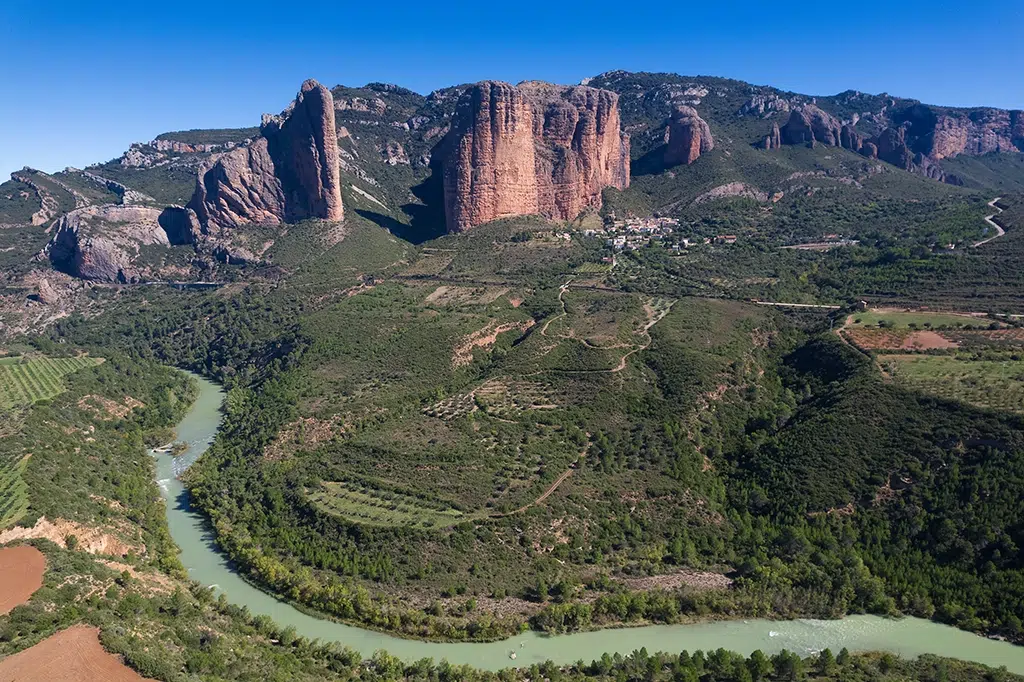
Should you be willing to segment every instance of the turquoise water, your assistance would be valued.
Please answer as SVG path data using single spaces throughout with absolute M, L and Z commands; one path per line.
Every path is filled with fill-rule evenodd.
M 552 636 L 529 632 L 506 641 L 490 643 L 435 643 L 404 639 L 312 617 L 244 582 L 217 548 L 213 535 L 200 514 L 191 510 L 187 494 L 174 472 L 199 457 L 213 440 L 221 420 L 222 391 L 212 382 L 195 376 L 200 385 L 200 396 L 177 428 L 178 439 L 189 443 L 189 449 L 176 461 L 169 454 L 156 452 L 158 484 L 167 502 L 169 530 L 181 550 L 180 557 L 192 579 L 224 593 L 233 604 L 244 605 L 254 614 L 263 614 L 309 638 L 341 642 L 368 657 L 381 648 L 408 661 L 426 657 L 493 670 L 551 660 L 559 664 L 594 660 L 606 652 L 626 654 L 643 647 L 653 651 L 676 652 L 724 648 L 748 654 L 757 648 L 768 654 L 786 649 L 805 655 L 824 649 L 885 650 L 909 657 L 930 653 L 1005 667 L 1012 672 L 1024 674 L 1024 648 L 988 639 L 914 617 L 897 620 L 871 616 L 853 616 L 837 621 L 809 620 L 779 621 L 753 620 L 684 625 L 651 626 Z M 508 656 L 514 650 L 515 661 Z

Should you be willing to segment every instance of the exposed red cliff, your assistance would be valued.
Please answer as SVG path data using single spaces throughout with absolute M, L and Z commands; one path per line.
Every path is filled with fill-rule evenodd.
M 468 89 L 460 99 L 443 150 L 443 177 L 447 230 L 462 231 L 497 218 L 519 215 L 539 214 L 551 219 L 574 219 L 583 209 L 600 207 L 602 189 L 610 186 L 625 189 L 629 184 L 629 138 L 621 130 L 617 95 L 613 92 L 582 86 L 566 87 L 531 81 L 514 86 L 504 82 L 484 81 Z
M 673 112 L 669 122 L 668 137 L 664 160 L 666 166 L 692 163 L 703 154 L 715 148 L 709 125 L 698 114 L 696 110 L 688 106 L 679 106 Z
M 313 218 L 335 221 L 343 220 L 343 213 L 334 105 L 330 91 L 314 80 L 306 80 L 295 100 L 280 116 L 264 115 L 260 137 L 247 144 L 210 158 L 200 169 L 197 185 L 189 206 L 194 210 L 205 229 L 214 230 L 249 224 L 274 224 Z

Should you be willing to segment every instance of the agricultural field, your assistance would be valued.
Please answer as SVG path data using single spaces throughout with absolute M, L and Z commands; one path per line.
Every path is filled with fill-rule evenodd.
M 25 603 L 42 586 L 44 573 L 46 566 L 46 558 L 38 549 L 30 545 L 0 547 L 0 615 L 6 614 L 16 607 Z
M 315 506 L 325 512 L 356 523 L 381 526 L 398 526 L 410 528 L 437 529 L 448 527 L 467 519 L 464 513 L 439 503 L 432 504 L 416 497 L 395 492 L 377 490 L 367 486 L 342 482 L 323 482 L 322 489 L 309 495 Z
M 1020 413 L 1024 413 L 1024 360 L 969 360 L 954 356 L 894 355 L 884 358 L 883 367 L 897 383 L 928 395 L 955 400 L 980 407 Z
M 921 351 L 957 348 L 960 343 L 948 337 L 948 333 L 927 330 L 860 328 L 856 328 L 843 331 L 848 340 L 858 347 L 866 351 L 887 352 Z
M 19 520 L 24 514 L 28 507 L 28 489 L 23 477 L 28 460 L 27 456 L 15 461 L 0 462 L 0 529 L 5 528 Z
M 25 406 L 40 400 L 52 398 L 64 391 L 63 377 L 84 367 L 93 366 L 100 363 L 102 359 L 83 356 L 54 358 L 40 357 L 13 357 L 0 359 L 0 411 Z
M 931 312 L 927 311 L 902 311 L 879 309 L 873 309 L 855 313 L 847 320 L 847 329 L 871 328 L 875 327 L 892 329 L 939 328 L 976 328 L 985 329 L 991 325 L 1002 326 L 985 317 L 974 316 L 965 314 Z
M 612 267 L 611 263 L 586 262 L 578 266 L 574 271 L 581 274 L 593 274 L 606 273 L 611 271 Z

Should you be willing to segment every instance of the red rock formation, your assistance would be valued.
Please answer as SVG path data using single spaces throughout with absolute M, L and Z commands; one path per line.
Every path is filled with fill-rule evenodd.
M 907 146 L 905 138 L 905 128 L 886 128 L 873 140 L 876 150 L 877 158 L 909 171 L 913 163 L 913 154 Z
M 840 146 L 851 151 L 860 151 L 863 144 L 863 136 L 854 129 L 852 125 L 843 125 L 840 132 Z
M 780 148 L 782 143 L 781 138 L 781 132 L 777 122 L 773 122 L 771 131 L 769 135 L 764 138 L 763 147 L 768 150 Z
M 788 144 L 822 143 L 831 146 L 841 146 L 841 125 L 837 119 L 813 104 L 808 104 L 792 111 L 789 120 L 781 130 L 782 141 Z
M 673 111 L 668 128 L 668 137 L 664 160 L 665 166 L 670 166 L 693 163 L 700 155 L 713 149 L 714 143 L 709 126 L 691 106 L 680 106 Z
M 629 185 L 629 137 L 621 132 L 616 93 L 582 86 L 565 87 L 536 82 L 521 83 L 518 87 L 506 83 L 487 81 L 474 86 L 461 95 L 443 153 L 443 175 L 446 219 L 449 231 L 461 231 L 500 217 L 533 214 L 564 220 L 574 218 L 584 209 L 601 206 L 601 191 L 609 185 L 623 189 Z
M 195 192 L 189 205 L 196 213 L 205 229 L 212 231 L 248 224 L 274 224 L 313 218 L 335 221 L 344 219 L 340 189 L 341 185 L 333 100 L 329 91 L 314 80 L 306 80 L 294 103 L 279 116 L 264 115 L 260 138 L 222 154 L 213 156 L 201 167 Z

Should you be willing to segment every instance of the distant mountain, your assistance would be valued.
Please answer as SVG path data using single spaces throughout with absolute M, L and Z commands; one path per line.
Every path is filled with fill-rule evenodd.
M 84 216 L 61 223 L 60 246 L 41 250 L 55 265 L 77 276 L 89 276 L 74 263 L 93 262 L 92 276 L 107 281 L 210 278 L 219 263 L 259 263 L 275 237 L 265 226 L 307 218 L 339 219 L 343 202 L 350 218 L 366 219 L 416 242 L 503 216 L 534 213 L 565 221 L 581 211 L 673 213 L 714 200 L 784 196 L 812 176 L 856 187 L 875 174 L 900 171 L 969 188 L 996 191 L 1024 186 L 1024 114 L 1020 111 L 932 106 L 906 99 L 848 91 L 829 97 L 814 97 L 722 78 L 611 71 L 585 80 L 581 88 L 535 84 L 456 85 L 424 96 L 395 85 L 374 82 L 358 88 L 338 86 L 318 97 L 332 109 L 310 118 L 302 111 L 302 144 L 292 145 L 266 119 L 260 128 L 171 132 L 133 146 L 117 159 L 82 170 L 70 169 L 51 175 L 26 168 L 0 187 L 0 225 L 48 227 L 76 210 Z M 152 231 L 165 208 L 187 206 L 186 213 L 162 218 L 177 232 L 165 239 Z M 168 257 L 140 245 L 181 244 L 196 254 Z M 118 252 L 90 259 L 75 251 L 79 242 L 93 249 L 119 244 Z M 110 205 L 151 208 L 140 224 L 131 221 L 142 213 L 112 209 Z M 150 264 L 139 265 L 135 252 L 149 254 Z M 194 238 L 181 238 L 182 224 Z M 217 232 L 216 244 L 202 237 Z

